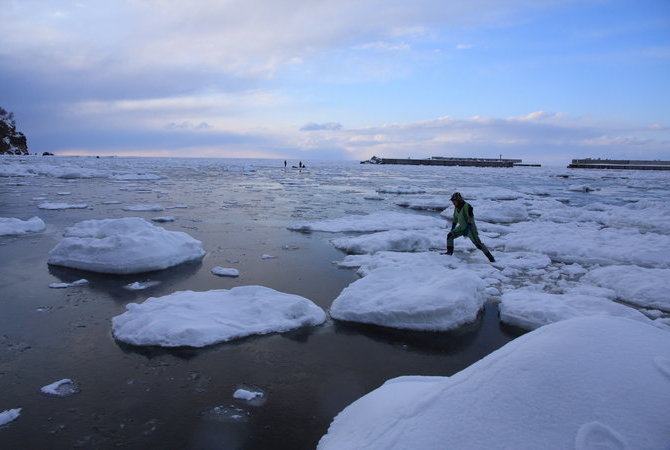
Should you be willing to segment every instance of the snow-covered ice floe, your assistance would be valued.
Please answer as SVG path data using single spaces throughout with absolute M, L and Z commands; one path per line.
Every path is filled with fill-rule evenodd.
M 427 449 L 450 448 L 464 450 L 503 448 L 508 449 L 573 448 L 579 450 L 598 448 L 618 449 L 631 448 L 667 448 L 670 438 L 667 415 L 670 398 L 670 334 L 639 322 L 620 318 L 591 317 L 568 320 L 546 326 L 518 338 L 474 364 L 450 377 L 428 377 L 412 376 L 395 378 L 349 405 L 335 417 L 327 433 L 319 442 L 318 449 Z
M 24 221 L 17 218 L 8 218 L 0 217 L 0 236 L 15 235 L 21 235 L 36 232 L 44 231 L 46 227 L 44 221 L 36 216 Z
M 290 225 L 288 229 L 296 231 L 352 232 L 368 232 L 394 230 L 403 230 L 444 227 L 445 221 L 437 217 L 432 217 L 423 215 L 402 213 L 385 211 L 364 215 L 352 215 L 339 218 L 326 220 L 315 222 L 306 222 Z
M 122 274 L 138 273 L 163 269 L 190 261 L 199 260 L 205 253 L 201 242 L 182 232 L 167 231 L 140 218 L 131 217 L 119 219 L 88 220 L 80 222 L 69 228 L 63 233 L 66 237 L 53 249 L 49 252 L 49 264 L 103 273 Z
M 116 339 L 134 345 L 174 347 L 181 346 L 201 347 L 253 335 L 287 331 L 300 327 L 321 325 L 326 319 L 326 314 L 322 309 L 306 298 L 291 294 L 284 293 L 262 286 L 244 286 L 225 290 L 212 290 L 203 292 L 181 291 L 158 298 L 149 298 L 141 304 L 131 303 L 126 306 L 127 312 L 113 318 L 112 323 L 113 333 Z
M 590 295 L 565 293 L 557 294 L 542 292 L 530 289 L 518 289 L 502 295 L 500 306 L 500 318 L 502 322 L 528 330 L 532 330 L 539 327 L 562 320 L 584 316 L 618 316 L 650 323 L 650 319 L 635 309 L 613 301 L 609 298 Z
M 384 267 L 373 270 L 365 277 L 354 282 L 344 289 L 331 305 L 330 314 L 334 319 L 366 323 L 395 328 L 431 331 L 443 331 L 453 329 L 475 320 L 485 301 L 484 289 L 486 285 L 482 279 L 472 271 L 464 270 L 449 270 L 439 266 L 406 266 L 404 267 Z
M 84 209 L 89 206 L 86 204 L 72 204 L 56 202 L 45 202 L 38 205 L 38 209 L 54 210 L 77 209 Z

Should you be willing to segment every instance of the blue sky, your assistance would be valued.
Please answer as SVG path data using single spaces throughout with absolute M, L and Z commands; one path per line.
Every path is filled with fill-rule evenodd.
M 519 158 L 551 165 L 565 165 L 573 158 L 670 159 L 670 1 L 653 1 L 451 0 L 281 0 L 179 1 L 175 0 L 61 1 L 6 0 L 0 11 L 0 106 L 15 113 L 18 128 L 28 136 L 30 151 L 63 154 L 252 157 L 299 159 L 366 159 L 374 155 L 384 157 L 470 156 Z

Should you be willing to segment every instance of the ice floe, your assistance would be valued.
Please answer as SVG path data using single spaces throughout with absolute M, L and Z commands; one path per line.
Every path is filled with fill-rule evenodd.
M 220 266 L 216 266 L 211 269 L 211 273 L 218 276 L 227 277 L 238 277 L 239 275 L 239 270 L 234 268 L 225 268 Z
M 0 236 L 15 235 L 21 235 L 31 233 L 45 231 L 46 226 L 43 220 L 36 216 L 24 221 L 17 218 L 8 218 L 0 217 Z
M 431 331 L 443 331 L 452 329 L 475 320 L 485 301 L 484 290 L 485 284 L 481 278 L 471 271 L 463 270 L 446 270 L 442 267 L 417 266 L 378 268 L 370 272 L 363 278 L 354 282 L 344 289 L 331 305 L 330 314 L 334 319 L 366 323 L 395 328 Z
M 78 209 L 84 209 L 89 206 L 86 204 L 71 204 L 59 202 L 45 202 L 38 205 L 38 209 L 53 210 Z
M 368 232 L 394 230 L 402 230 L 445 227 L 445 221 L 440 218 L 415 214 L 408 214 L 389 211 L 382 211 L 366 215 L 354 215 L 314 222 L 307 222 L 291 225 L 288 228 L 292 230 L 299 231 L 350 232 Z
M 131 303 L 126 306 L 127 312 L 113 318 L 112 323 L 113 334 L 118 340 L 134 345 L 174 347 L 181 346 L 201 347 L 253 335 L 287 331 L 301 327 L 319 325 L 327 319 L 324 311 L 306 298 L 291 294 L 284 293 L 262 286 L 243 286 L 225 290 L 212 290 L 203 292 L 181 291 L 158 298 L 149 298 L 140 304 Z
M 49 253 L 48 264 L 62 266 L 95 272 L 121 274 L 139 273 L 168 268 L 182 263 L 201 259 L 205 253 L 201 242 L 182 232 L 169 231 L 151 224 L 143 219 L 130 217 L 131 218 L 92 220 L 82 221 L 67 229 L 63 235 L 67 236 L 53 249 Z

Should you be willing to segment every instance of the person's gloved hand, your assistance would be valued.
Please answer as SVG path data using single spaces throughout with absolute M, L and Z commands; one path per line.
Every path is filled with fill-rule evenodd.
M 463 230 L 463 236 L 468 236 L 469 234 L 469 225 L 467 225 Z

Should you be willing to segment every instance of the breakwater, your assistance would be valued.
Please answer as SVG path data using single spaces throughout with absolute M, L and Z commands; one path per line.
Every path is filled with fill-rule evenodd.
M 599 159 L 585 158 L 587 159 L 573 159 L 571 164 L 566 167 L 571 168 L 594 169 L 609 169 L 632 170 L 670 170 L 670 161 L 635 160 L 621 160 Z
M 424 159 L 416 159 L 408 158 L 404 159 L 398 158 L 380 158 L 374 157 L 369 160 L 360 163 L 383 164 L 411 165 L 446 166 L 463 166 L 486 167 L 513 167 L 516 165 L 522 165 L 522 159 L 516 159 L 472 158 L 442 157 L 435 157 Z

